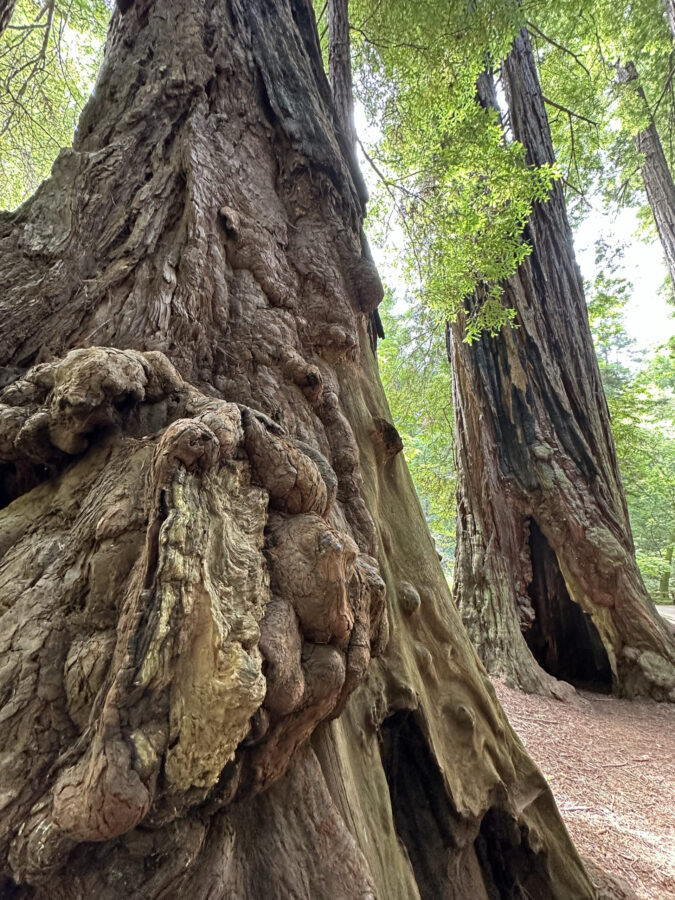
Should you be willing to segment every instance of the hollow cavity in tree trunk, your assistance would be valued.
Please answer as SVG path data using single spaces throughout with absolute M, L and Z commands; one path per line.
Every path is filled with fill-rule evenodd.
M 414 713 L 402 709 L 383 721 L 380 738 L 380 749 L 390 794 L 396 832 L 408 855 L 414 872 L 421 900 L 499 900 L 506 897 L 547 897 L 546 865 L 542 855 L 531 844 L 527 834 L 495 805 L 487 810 L 479 823 L 461 815 L 443 789 L 443 776 L 426 740 L 420 723 Z M 463 728 L 470 732 L 472 713 L 468 707 L 462 707 Z
M 592 619 L 570 596 L 554 552 L 533 518 L 529 522 L 529 548 L 532 573 L 532 580 L 527 588 L 534 612 L 534 620 L 525 632 L 526 642 L 536 661 L 550 675 L 579 687 L 584 687 L 603 692 L 610 692 L 612 687 L 612 670 L 605 648 Z

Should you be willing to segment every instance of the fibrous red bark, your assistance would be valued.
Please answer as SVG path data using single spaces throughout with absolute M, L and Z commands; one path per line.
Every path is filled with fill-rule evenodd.
M 551 677 L 594 685 L 630 696 L 641 693 L 675 700 L 675 647 L 646 592 L 637 564 L 606 404 L 588 322 L 582 282 L 575 258 L 561 184 L 556 182 L 546 203 L 536 204 L 525 232 L 533 251 L 505 286 L 505 304 L 517 311 L 516 328 L 505 327 L 495 339 L 486 334 L 472 344 L 464 343 L 461 321 L 448 332 L 448 349 L 452 360 L 458 468 L 458 504 L 455 596 L 468 630 L 486 667 L 526 690 L 564 694 L 567 690 Z M 503 67 L 512 133 L 526 147 L 528 163 L 538 166 L 555 160 L 530 40 L 524 30 L 516 39 Z M 481 80 L 484 106 L 494 105 L 494 97 Z
M 435 551 L 408 476 L 377 376 L 367 325 L 381 295 L 379 279 L 362 246 L 363 198 L 350 156 L 336 133 L 311 7 L 305 0 L 136 0 L 115 14 L 96 91 L 81 120 L 74 146 L 61 154 L 48 181 L 17 212 L 0 214 L 1 339 L 0 452 L 4 486 L 0 516 L 1 697 L 0 895 L 35 900 L 229 898 L 472 898 L 524 893 L 555 898 L 595 896 L 543 781 L 509 727 L 449 600 Z

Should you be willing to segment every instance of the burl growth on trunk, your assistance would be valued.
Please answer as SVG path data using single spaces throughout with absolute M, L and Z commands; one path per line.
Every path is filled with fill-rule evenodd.
M 326 458 L 253 409 L 207 397 L 186 383 L 161 353 L 91 347 L 70 352 L 63 360 L 35 367 L 0 395 L 1 460 L 13 476 L 14 491 L 50 476 L 4 523 L 3 542 L 16 564 L 3 566 L 3 601 L 13 608 L 14 629 L 5 630 L 6 673 L 14 671 L 15 703 L 28 703 L 2 772 L 12 793 L 3 813 L 20 825 L 7 850 L 17 881 L 42 877 L 79 841 L 104 841 L 129 830 L 145 818 L 157 825 L 205 799 L 217 784 L 223 798 L 258 791 L 283 773 L 294 750 L 323 719 L 340 709 L 365 672 L 371 655 L 386 645 L 384 586 L 376 563 L 332 517 L 338 479 Z M 41 733 L 45 746 L 32 746 L 43 716 L 63 717 L 58 729 Z M 82 637 L 61 648 L 53 632 L 56 622 Z M 110 435 L 76 465 L 69 465 L 104 428 Z M 312 392 L 315 405 L 324 402 L 320 377 Z M 40 546 L 24 553 L 39 526 Z

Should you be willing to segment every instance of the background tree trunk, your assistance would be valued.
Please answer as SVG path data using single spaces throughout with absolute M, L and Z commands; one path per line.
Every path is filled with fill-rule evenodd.
M 464 344 L 462 321 L 448 329 L 448 344 L 452 363 L 458 469 L 458 507 L 455 594 L 464 622 L 487 668 L 528 691 L 566 692 L 551 676 L 573 682 L 589 683 L 630 696 L 641 692 L 675 699 L 675 649 L 647 594 L 637 566 L 606 405 L 595 354 L 561 186 L 555 183 L 548 202 L 535 206 L 526 231 L 534 251 L 505 286 L 505 304 L 517 310 L 517 329 L 505 328 L 495 339 L 486 335 L 472 344 Z M 524 30 L 516 39 L 503 69 L 513 135 L 527 148 L 527 161 L 535 166 L 554 161 L 553 147 L 529 38 Z M 493 104 L 491 89 L 478 81 L 485 105 Z
M 669 538 L 669 543 L 665 550 L 664 558 L 667 565 L 667 569 L 663 571 L 660 578 L 659 591 L 659 597 L 662 602 L 666 603 L 670 602 L 670 597 L 669 586 L 671 573 L 673 554 L 675 547 L 675 532 L 671 531 Z
M 670 29 L 673 36 L 675 39 L 675 0 L 664 0 L 664 4 L 667 18 Z
M 0 0 L 0 36 L 5 31 L 11 20 L 16 4 L 16 0 Z
M 329 73 L 331 89 L 339 126 L 349 146 L 353 147 L 356 141 L 353 100 L 352 73 L 350 50 L 349 11 L 349 0 L 328 0 L 329 46 Z
M 311 6 L 306 0 L 138 0 L 113 19 L 102 70 L 71 150 L 62 151 L 49 180 L 17 212 L 0 214 L 1 366 L 7 387 L 0 397 L 0 444 L 4 490 L 0 515 L 0 593 L 2 669 L 0 896 L 36 900 L 219 898 L 290 900 L 536 897 L 592 899 L 595 895 L 542 778 L 507 723 L 452 605 L 389 415 L 368 338 L 367 319 L 381 298 L 379 279 L 362 250 L 363 203 L 356 174 L 336 137 Z
M 652 212 L 673 285 L 675 286 L 675 184 L 663 148 L 658 131 L 651 115 L 646 96 L 642 87 L 637 86 L 638 93 L 650 118 L 649 125 L 634 137 L 635 148 L 645 157 L 641 167 L 641 173 L 649 205 Z M 638 82 L 638 73 L 633 62 L 629 62 L 619 69 L 619 79 L 625 83 Z

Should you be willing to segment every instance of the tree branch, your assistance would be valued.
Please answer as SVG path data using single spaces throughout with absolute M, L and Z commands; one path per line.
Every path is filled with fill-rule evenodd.
M 357 142 L 363 153 L 366 160 L 374 171 L 385 188 L 390 197 L 399 216 L 408 238 L 418 271 L 418 276 L 421 284 L 423 281 L 423 272 L 421 260 L 419 256 L 417 245 L 410 228 L 405 213 L 400 206 L 393 189 L 392 183 L 384 174 L 366 150 L 361 140 L 357 136 Z
M 561 105 L 542 94 L 542 97 L 545 103 L 569 116 L 573 116 L 594 126 L 597 127 L 598 123 L 593 120 L 562 105 Z
M 568 48 L 562 45 L 546 34 L 530 21 L 527 21 L 527 29 L 533 31 L 551 45 L 555 47 L 573 58 L 577 64 L 581 67 L 589 78 L 591 78 L 591 74 L 589 70 L 581 60 L 580 57 Z

